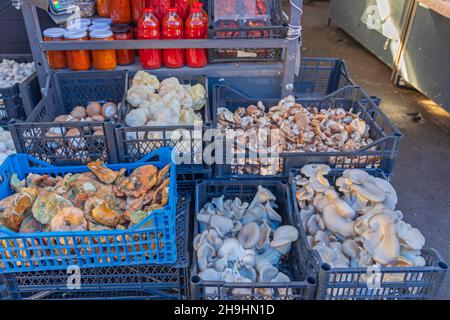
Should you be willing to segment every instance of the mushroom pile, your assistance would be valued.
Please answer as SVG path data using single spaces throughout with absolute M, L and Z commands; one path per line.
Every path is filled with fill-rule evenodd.
M 48 138 L 52 138 L 51 142 L 48 143 L 48 147 L 56 150 L 57 154 L 64 153 L 65 148 L 55 142 L 55 139 L 63 137 L 69 137 L 68 142 L 68 147 L 76 151 L 80 151 L 85 149 L 87 145 L 87 140 L 82 137 L 99 136 L 104 136 L 104 130 L 103 126 L 94 126 L 90 127 L 87 125 L 82 128 L 67 128 L 63 126 L 54 127 L 50 127 L 44 135 Z M 80 106 L 74 107 L 69 115 L 59 115 L 52 121 L 55 122 L 103 122 L 107 120 L 116 118 L 120 104 L 116 104 L 112 102 L 105 102 L 103 105 L 98 102 L 90 102 L 86 107 Z
M 201 233 L 197 234 L 193 242 L 193 246 L 197 256 L 198 276 L 205 281 L 224 281 L 230 283 L 287 283 L 291 281 L 289 276 L 279 270 L 282 257 L 290 252 L 291 244 L 298 239 L 298 231 L 295 227 L 288 225 L 280 225 L 283 219 L 276 211 L 275 196 L 266 188 L 259 186 L 256 194 L 251 203 L 243 202 L 238 198 L 224 200 L 225 196 L 214 198 L 203 207 L 196 215 L 196 219 L 199 223 Z M 234 295 L 250 295 L 252 291 L 246 288 L 234 288 L 224 294 L 230 293 Z M 273 295 L 274 291 L 270 288 L 257 288 L 255 293 L 262 295 Z M 218 294 L 217 288 L 207 288 L 207 294 Z M 290 294 L 291 290 L 279 289 L 285 294 Z
M 298 175 L 295 180 L 298 187 L 296 196 L 300 210 L 300 219 L 307 236 L 310 247 L 319 253 L 322 261 L 334 268 L 366 267 L 375 265 L 389 267 L 422 267 L 427 263 L 421 255 L 421 250 L 425 244 L 425 239 L 419 230 L 403 221 L 403 215 L 401 211 L 395 210 L 397 202 L 397 195 L 395 190 L 389 182 L 381 178 L 375 177 L 360 169 L 350 169 L 343 171 L 342 176 L 336 179 L 334 188 L 325 176 L 332 170 L 326 165 L 306 165 L 301 170 L 302 175 Z
M 138 224 L 155 210 L 164 207 L 168 201 L 169 175 L 170 164 L 160 170 L 152 165 L 144 165 L 137 168 L 127 177 L 125 168 L 115 171 L 106 167 L 102 161 L 88 163 L 89 172 L 54 177 L 47 175 L 30 174 L 23 180 L 19 180 L 15 173 L 11 178 L 10 183 L 11 189 L 16 192 L 0 201 L 0 225 L 12 231 L 20 233 L 78 231 L 124 230 Z
M 195 124 L 193 122 L 203 122 L 202 117 L 198 112 L 205 106 L 206 100 L 206 92 L 204 87 L 200 83 L 192 86 L 180 84 L 179 80 L 174 77 L 168 78 L 160 82 L 157 77 L 148 73 L 143 71 L 137 72 L 132 81 L 132 86 L 128 89 L 126 100 L 133 107 L 125 117 L 125 124 L 131 127 L 148 126 L 187 125 Z
M 237 145 L 246 147 L 256 154 L 266 149 L 269 153 L 278 152 L 348 152 L 357 150 L 373 142 L 369 135 L 370 126 L 351 109 L 347 111 L 342 108 L 319 109 L 315 107 L 306 108 L 296 102 L 294 96 L 289 96 L 279 101 L 278 105 L 267 108 L 261 101 L 254 105 L 238 108 L 234 113 L 226 108 L 218 108 L 218 127 L 222 133 L 228 137 L 233 135 L 225 130 L 237 130 L 235 137 Z M 252 159 L 251 157 L 243 162 L 236 161 L 233 165 L 234 173 L 243 174 L 260 174 L 264 175 L 276 173 L 281 170 L 279 161 L 265 165 L 261 159 Z M 239 153 L 239 149 L 234 150 Z
M 20 83 L 30 76 L 35 70 L 34 62 L 28 63 L 19 63 L 13 60 L 4 59 L 0 64 L 0 88 L 7 88 L 17 83 Z
M 16 152 L 13 140 L 10 132 L 5 130 L 1 127 L 0 128 L 0 164 L 2 164 L 5 159 L 11 154 L 15 154 Z

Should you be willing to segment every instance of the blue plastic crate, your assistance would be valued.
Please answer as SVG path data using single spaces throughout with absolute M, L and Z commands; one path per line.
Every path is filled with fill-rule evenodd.
M 3 292 L 4 299 L 23 300 L 38 299 L 42 300 L 73 299 L 79 300 L 120 299 L 172 299 L 183 300 L 189 298 L 189 250 L 189 209 L 191 198 L 181 193 L 177 204 L 176 223 L 176 229 L 177 261 L 173 264 L 145 264 L 129 266 L 115 266 L 92 268 L 79 268 L 80 278 L 79 287 L 68 288 L 72 276 L 65 270 L 54 270 L 19 272 L 0 275 L 0 300 Z
M 107 166 L 115 171 L 125 167 L 129 174 L 132 170 L 145 164 L 152 164 L 160 169 L 171 162 L 169 192 L 169 203 L 162 209 L 156 210 L 138 225 L 123 231 L 119 231 L 49 232 L 23 234 L 15 233 L 4 228 L 0 229 L 0 273 L 5 273 L 25 271 L 52 270 L 65 269 L 70 266 L 76 265 L 80 267 L 94 267 L 123 265 L 133 265 L 145 263 L 168 264 L 173 263 L 177 260 L 175 219 L 177 198 L 176 169 L 171 157 L 171 148 L 160 148 L 137 162 L 126 164 L 111 164 Z M 17 173 L 19 179 L 23 179 L 28 173 L 56 175 L 63 175 L 69 173 L 78 173 L 90 171 L 86 166 L 57 167 L 24 154 L 18 154 L 9 157 L 0 168 L 0 173 L 3 179 L 0 185 L 0 197 L 3 198 L 13 193 L 9 185 L 9 178 L 13 173 Z
M 378 288 L 370 288 L 367 283 L 371 271 L 367 268 L 333 268 L 328 264 L 323 262 L 320 256 L 308 243 L 306 231 L 301 221 L 299 208 L 296 197 L 297 189 L 295 178 L 300 173 L 300 169 L 292 169 L 289 176 L 292 199 L 291 205 L 293 206 L 294 218 L 300 231 L 299 240 L 301 247 L 301 255 L 311 270 L 315 270 L 318 280 L 315 300 L 378 300 L 433 299 L 437 294 L 448 269 L 448 265 L 442 257 L 435 249 L 425 248 L 421 250 L 426 263 L 426 267 L 380 267 L 380 284 Z M 333 169 L 326 177 L 332 185 L 342 175 L 343 169 Z M 363 169 L 373 176 L 387 179 L 386 175 L 382 170 L 370 169 Z

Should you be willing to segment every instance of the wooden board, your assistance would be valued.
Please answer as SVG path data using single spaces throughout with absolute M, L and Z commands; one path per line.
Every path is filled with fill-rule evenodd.
M 438 13 L 450 19 L 450 0 L 418 0 L 418 2 L 428 7 Z

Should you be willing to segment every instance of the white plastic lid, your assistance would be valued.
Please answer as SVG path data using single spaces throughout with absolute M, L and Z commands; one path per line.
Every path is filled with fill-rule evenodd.
M 89 26 L 88 30 L 90 31 L 101 30 L 110 30 L 110 25 L 106 24 L 96 24 Z
M 82 18 L 78 19 L 71 20 L 67 23 L 67 27 L 74 25 L 88 26 L 91 25 L 91 20 L 88 18 Z
M 112 23 L 112 19 L 108 18 L 98 18 L 92 21 L 93 26 L 94 25 L 99 24 L 106 24 L 111 25 Z
M 101 39 L 111 37 L 113 36 L 113 32 L 110 30 L 95 30 L 91 32 L 90 33 L 90 38 Z
M 63 37 L 64 33 L 64 29 L 62 28 L 48 28 L 43 31 L 43 35 L 46 37 L 53 38 L 58 38 Z
M 69 39 L 78 39 L 83 38 L 87 36 L 87 34 L 86 30 L 80 29 L 73 29 L 71 30 L 66 30 L 64 33 L 64 38 Z

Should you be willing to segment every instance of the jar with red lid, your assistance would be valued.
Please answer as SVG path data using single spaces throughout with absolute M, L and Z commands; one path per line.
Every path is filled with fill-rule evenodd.
M 47 56 L 48 64 L 51 69 L 63 69 L 67 67 L 66 55 L 64 51 L 47 51 Z M 43 31 L 44 41 L 63 41 L 64 29 L 60 28 L 49 28 Z
M 105 50 L 92 50 L 93 67 L 98 70 L 110 70 L 115 69 L 117 64 L 116 57 L 115 49 L 107 49 Z M 101 40 L 102 41 L 110 41 L 114 40 L 113 33 L 111 30 L 96 30 L 92 32 L 91 31 L 90 36 L 91 40 L 97 41 Z
M 98 16 L 103 17 L 109 18 L 110 16 L 110 0 L 97 0 L 97 8 Z
M 130 40 L 134 39 L 134 33 L 133 28 L 129 25 L 114 25 L 111 27 L 112 33 L 113 31 L 114 40 Z M 131 49 L 130 50 L 122 49 L 116 49 L 116 59 L 118 65 L 129 65 L 135 63 L 135 50 Z
M 70 70 L 75 71 L 80 71 L 89 70 L 91 66 L 91 58 L 89 50 L 66 50 L 66 56 L 67 64 Z M 64 32 L 64 37 L 65 41 L 84 41 L 88 40 L 87 31 L 82 30 L 73 29 L 75 30 L 68 30 Z
M 178 16 L 176 8 L 170 8 L 168 13 L 164 19 L 162 25 L 162 39 L 183 39 L 184 35 L 183 26 L 183 22 L 179 16 Z M 185 62 L 185 49 L 163 49 L 163 58 L 164 66 L 168 68 L 179 68 L 184 66 Z
M 112 19 L 112 23 L 115 24 L 127 24 L 131 23 L 131 0 L 110 0 L 110 18 Z

